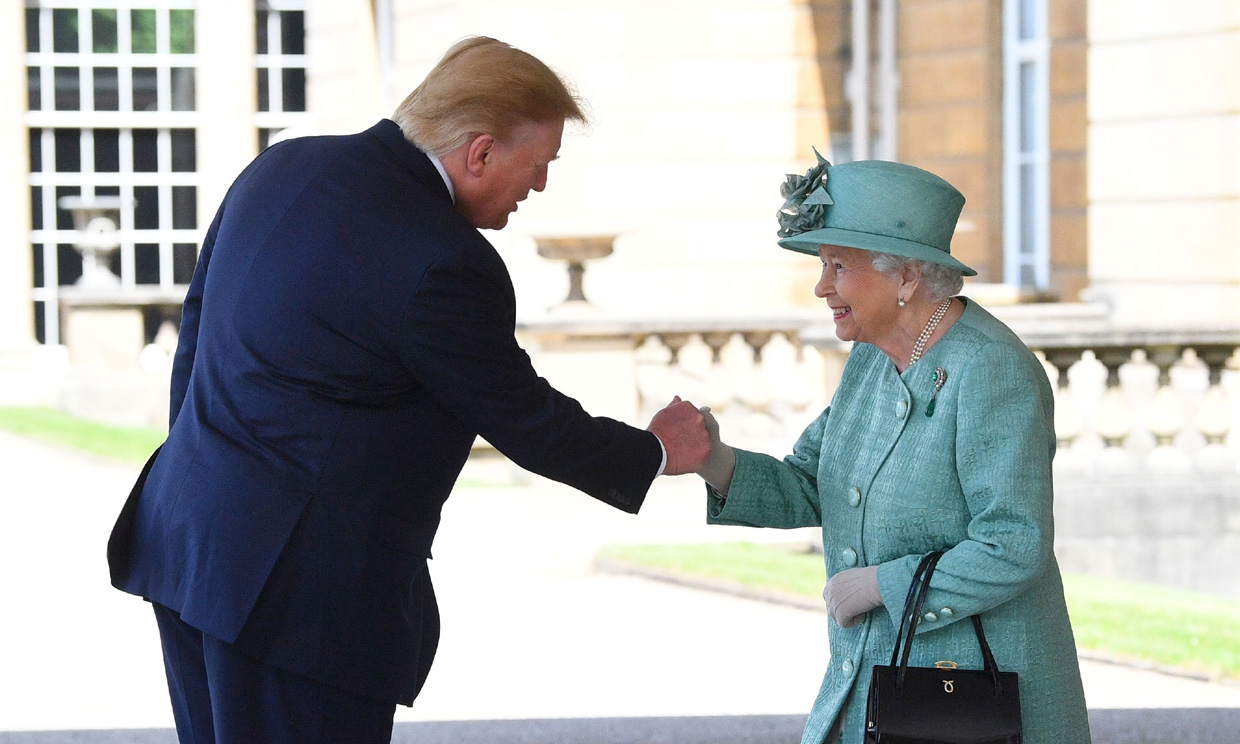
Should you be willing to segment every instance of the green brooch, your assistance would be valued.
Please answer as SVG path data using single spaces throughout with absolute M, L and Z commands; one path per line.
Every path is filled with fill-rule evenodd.
M 936 407 L 936 398 L 938 393 L 943 387 L 947 378 L 947 371 L 941 367 L 936 367 L 933 374 L 932 379 L 934 386 L 932 397 L 926 409 L 925 414 L 928 418 L 932 416 Z

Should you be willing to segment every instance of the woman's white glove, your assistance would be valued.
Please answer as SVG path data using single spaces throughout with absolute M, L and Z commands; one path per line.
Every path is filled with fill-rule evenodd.
M 836 574 L 829 580 L 824 589 L 823 596 L 830 617 L 843 628 L 850 628 L 861 622 L 869 611 L 883 604 L 877 577 L 877 565 L 847 569 Z
M 719 425 L 707 405 L 698 409 L 704 415 L 704 424 L 708 435 L 710 446 L 710 453 L 704 466 L 696 472 L 717 492 L 726 497 L 735 468 L 736 458 L 734 450 L 729 446 L 721 442 Z

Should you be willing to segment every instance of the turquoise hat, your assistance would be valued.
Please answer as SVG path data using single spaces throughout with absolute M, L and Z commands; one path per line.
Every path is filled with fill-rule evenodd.
M 975 276 L 977 272 L 950 255 L 950 242 L 965 201 L 964 196 L 947 181 L 927 171 L 901 163 L 874 160 L 852 162 L 833 166 L 814 150 L 818 163 L 803 176 L 789 175 L 780 190 L 786 201 L 778 214 L 780 247 L 817 256 L 821 244 L 835 245 L 891 254 L 942 265 L 961 271 L 964 276 Z

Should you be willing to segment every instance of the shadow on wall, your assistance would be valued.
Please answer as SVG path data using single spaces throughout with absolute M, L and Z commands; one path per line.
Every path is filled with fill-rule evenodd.
M 549 719 L 397 723 L 394 728 L 392 744 L 799 744 L 805 719 L 803 715 L 643 718 Z M 1089 711 L 1093 744 L 1233 744 L 1240 727 L 1240 709 L 1218 708 L 1190 709 L 1110 709 Z M 175 732 L 169 729 L 0 733 L 0 744 L 176 744 Z

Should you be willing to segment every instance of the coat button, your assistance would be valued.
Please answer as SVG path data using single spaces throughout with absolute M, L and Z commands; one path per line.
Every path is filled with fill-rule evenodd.
M 906 415 L 908 408 L 908 402 L 902 399 L 896 402 L 895 413 L 897 418 L 902 418 Z
M 950 608 L 945 607 L 940 610 L 939 614 L 946 618 L 954 617 L 954 611 Z
M 845 659 L 841 665 L 841 670 L 846 674 L 851 674 L 854 668 L 854 665 L 851 659 Z
M 860 505 L 862 496 L 859 488 L 855 486 L 849 489 L 848 498 L 848 504 L 852 507 L 857 507 Z
M 858 558 L 857 554 L 853 548 L 845 548 L 841 553 L 841 558 L 844 563 L 849 566 L 855 566 L 857 562 Z
M 924 613 L 923 619 L 928 622 L 933 622 L 937 621 L 938 617 L 933 611 Z

